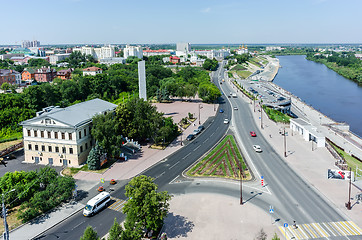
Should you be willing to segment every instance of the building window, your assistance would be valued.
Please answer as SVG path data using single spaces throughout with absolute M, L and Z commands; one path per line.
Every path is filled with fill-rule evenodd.
M 69 148 L 69 153 L 72 154 L 73 154 L 73 148 Z
M 31 136 L 31 131 L 29 130 L 27 130 L 27 136 Z
M 63 132 L 61 133 L 62 139 L 65 139 L 65 133 Z
M 88 143 L 85 143 L 85 149 L 88 149 Z
M 58 139 L 58 132 L 54 132 L 55 139 Z
M 72 133 L 68 133 L 69 140 L 72 140 Z
M 52 146 L 48 146 L 48 151 L 51 152 L 52 152 Z
M 44 138 L 44 131 L 41 131 L 41 138 Z
M 35 145 L 35 151 L 38 151 L 38 145 Z
M 79 131 L 79 139 L 83 138 L 82 137 L 81 131 Z
M 32 145 L 30 144 L 28 144 L 28 150 L 32 150 Z
M 47 131 L 47 137 L 50 138 L 51 138 L 51 134 L 50 131 Z
M 66 148 L 64 147 L 62 147 L 62 153 L 66 154 L 64 153 L 66 153 Z
M 85 128 L 84 130 L 84 136 L 86 136 L 87 135 L 86 130 Z
M 43 144 L 41 147 L 42 151 L 45 151 L 45 146 Z
M 37 130 L 34 130 L 34 137 L 37 137 Z
M 71 160 L 69 160 L 69 164 L 71 164 Z
M 83 146 L 80 146 L 80 151 L 82 154 L 83 150 Z

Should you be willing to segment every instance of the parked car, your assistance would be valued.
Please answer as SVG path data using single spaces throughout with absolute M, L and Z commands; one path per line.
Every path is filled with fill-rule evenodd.
M 219 110 L 220 113 L 224 113 L 224 110 L 222 109 Z
M 254 131 L 250 131 L 250 135 L 253 137 L 256 137 L 256 133 Z
M 262 152 L 261 147 L 258 145 L 253 145 L 253 149 L 257 152 L 259 153 Z
M 189 134 L 186 139 L 186 140 L 191 141 L 195 136 L 196 135 L 190 134 Z
M 16 159 L 16 156 L 14 154 L 10 154 L 4 157 L 6 159 L 4 160 L 9 160 Z
M 229 122 L 229 120 L 228 119 L 224 119 L 224 124 L 228 124 Z
M 192 134 L 194 135 L 198 135 L 201 131 L 200 129 L 195 129 Z
M 232 109 L 237 110 L 238 110 L 238 108 L 236 106 Z
M 202 125 L 201 125 L 197 128 L 201 131 L 200 132 L 204 130 L 206 128 Z

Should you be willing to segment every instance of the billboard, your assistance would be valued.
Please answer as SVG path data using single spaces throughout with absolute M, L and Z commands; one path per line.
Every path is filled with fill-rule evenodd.
M 333 169 L 328 169 L 327 179 L 334 179 L 349 180 L 350 178 L 350 171 L 348 170 L 343 170 L 337 169 L 339 170 Z M 352 174 L 352 181 L 354 176 L 353 172 L 351 172 Z

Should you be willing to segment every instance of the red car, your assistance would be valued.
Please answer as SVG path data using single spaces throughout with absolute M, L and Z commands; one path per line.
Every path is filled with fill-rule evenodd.
M 251 131 L 250 134 L 252 137 L 256 137 L 256 133 L 253 131 Z

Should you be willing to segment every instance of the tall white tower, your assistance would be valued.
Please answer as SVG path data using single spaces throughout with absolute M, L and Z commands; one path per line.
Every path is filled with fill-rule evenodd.
M 145 61 L 139 61 L 138 64 L 138 68 L 139 86 L 139 96 L 140 100 L 142 97 L 146 102 L 147 100 L 146 83 L 145 65 Z

